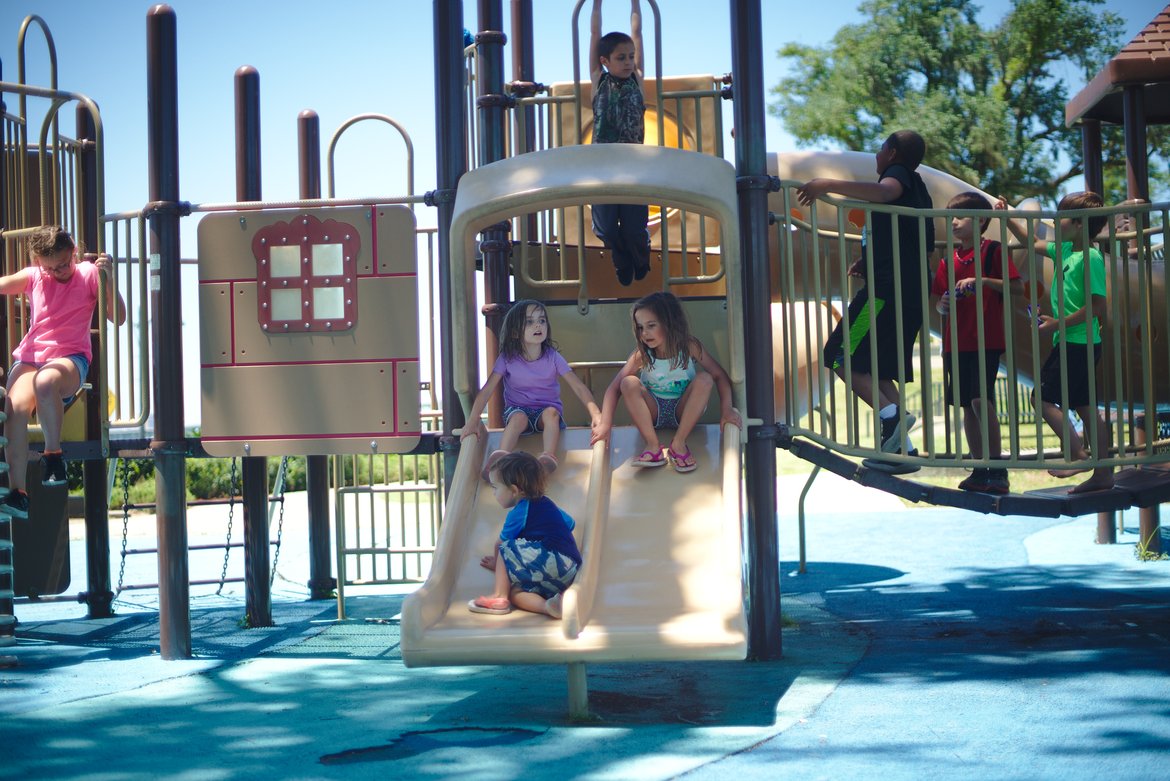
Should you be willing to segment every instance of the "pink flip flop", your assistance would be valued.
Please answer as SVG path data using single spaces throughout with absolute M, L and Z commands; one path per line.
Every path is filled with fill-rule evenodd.
M 492 469 L 495 465 L 503 456 L 507 455 L 509 451 L 498 449 L 492 452 L 485 460 L 483 469 L 481 475 L 485 482 L 490 482 L 490 478 Z
M 669 457 L 676 471 L 680 473 L 685 473 L 693 471 L 698 467 L 692 453 L 688 450 L 682 454 L 675 452 L 672 448 L 668 448 Z
M 645 468 L 660 467 L 666 464 L 667 460 L 660 450 L 657 451 L 648 449 L 642 452 L 637 458 L 631 461 L 631 466 Z
M 468 608 L 470 612 L 477 613 L 499 615 L 509 614 L 512 610 L 512 606 L 508 598 L 504 597 L 499 598 L 487 596 L 480 596 L 468 601 Z

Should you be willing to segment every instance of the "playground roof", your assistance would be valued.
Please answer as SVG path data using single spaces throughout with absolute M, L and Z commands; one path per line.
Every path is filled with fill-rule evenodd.
M 1170 124 L 1170 5 L 1168 5 L 1116 55 L 1105 66 L 1066 106 L 1066 124 L 1070 126 L 1083 119 L 1093 119 L 1122 126 L 1124 94 L 1127 87 L 1140 86 L 1144 94 L 1146 120 L 1148 124 Z

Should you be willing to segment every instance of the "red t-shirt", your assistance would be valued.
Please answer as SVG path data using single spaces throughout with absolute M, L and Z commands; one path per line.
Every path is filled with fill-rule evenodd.
M 978 259 L 973 248 L 955 249 L 951 262 L 954 268 L 955 282 L 976 277 L 975 260 L 983 263 L 983 278 L 1003 279 L 1003 265 L 1002 248 L 999 242 L 982 239 Z M 957 318 L 958 351 L 962 352 L 979 350 L 977 326 L 976 295 L 972 293 L 951 302 L 951 315 Z M 1005 350 L 1005 343 L 1003 312 L 1003 298 L 999 293 L 985 288 L 983 292 L 983 305 L 984 345 L 987 350 Z M 947 263 L 945 259 L 940 262 L 935 274 L 931 289 L 932 295 L 941 295 L 948 290 Z M 951 327 L 944 319 L 943 336 L 943 352 L 950 352 Z M 1007 261 L 1008 280 L 1020 279 L 1020 274 L 1009 257 Z

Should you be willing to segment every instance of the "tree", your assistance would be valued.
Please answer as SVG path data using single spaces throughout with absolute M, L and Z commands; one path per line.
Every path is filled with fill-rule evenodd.
M 1070 96 L 1065 77 L 1071 71 L 1090 79 L 1121 46 L 1122 18 L 1100 8 L 1105 0 L 1018 0 L 995 29 L 983 29 L 977 21 L 978 8 L 972 0 L 864 0 L 858 10 L 866 21 L 842 27 L 825 49 L 787 43 L 777 54 L 793 61 L 793 72 L 772 90 L 777 99 L 770 107 L 803 147 L 830 142 L 848 149 L 875 150 L 888 133 L 899 128 L 914 128 L 928 140 L 927 164 L 1014 201 L 1031 195 L 1053 200 L 1071 178 L 1082 174 L 1080 129 L 1064 127 L 1064 108 Z M 1120 133 L 1104 134 L 1110 181 L 1117 182 L 1116 167 L 1124 165 L 1124 155 L 1118 153 Z M 1160 129 L 1151 135 L 1153 148 L 1166 152 L 1166 136 Z M 1151 161 L 1151 176 L 1166 181 L 1166 164 Z

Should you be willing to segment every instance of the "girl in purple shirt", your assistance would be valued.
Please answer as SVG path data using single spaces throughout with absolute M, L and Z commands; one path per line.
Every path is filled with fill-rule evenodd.
M 539 301 L 522 300 L 513 304 L 505 316 L 499 336 L 500 352 L 489 377 L 475 399 L 461 434 L 461 440 L 472 434 L 483 434 L 483 426 L 480 418 L 488 401 L 502 383 L 505 408 L 504 416 L 505 426 L 499 448 L 491 453 L 485 463 L 483 474 L 486 481 L 493 466 L 500 458 L 513 450 L 522 435 L 541 432 L 543 437 L 543 451 L 538 458 L 542 466 L 549 474 L 557 468 L 556 450 L 563 425 L 559 380 L 561 376 L 589 411 L 595 431 L 600 422 L 601 412 L 589 389 L 575 374 L 556 348 L 545 308 Z

